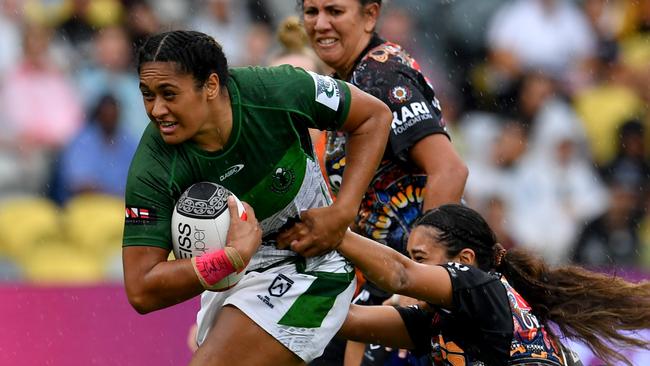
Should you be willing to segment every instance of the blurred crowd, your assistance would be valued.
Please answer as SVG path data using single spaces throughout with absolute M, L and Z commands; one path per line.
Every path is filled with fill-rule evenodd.
M 650 116 L 650 0 L 392 0 L 384 5 L 379 34 L 403 46 L 417 59 L 434 86 L 455 145 L 471 169 L 464 198 L 467 204 L 484 214 L 505 247 L 522 246 L 535 250 L 554 264 L 574 262 L 596 268 L 650 269 L 650 155 L 648 147 Z M 134 49 L 150 34 L 169 29 L 194 29 L 213 35 L 224 47 L 230 66 L 267 65 L 280 47 L 273 33 L 284 17 L 297 14 L 296 2 L 287 0 L 1 0 L 0 19 L 0 279 L 36 281 L 84 281 L 120 280 L 121 202 L 131 156 L 147 123 L 133 63 Z M 118 221 L 107 218 L 117 211 Z

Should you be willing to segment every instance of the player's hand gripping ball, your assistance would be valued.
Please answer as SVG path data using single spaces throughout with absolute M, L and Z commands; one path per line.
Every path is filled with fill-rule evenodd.
M 192 185 L 183 193 L 177 202 L 172 215 L 171 225 L 173 249 L 176 259 L 190 258 L 199 256 L 203 254 L 224 248 L 230 224 L 230 215 L 227 200 L 231 194 L 236 200 L 240 217 L 245 220 L 246 212 L 242 203 L 235 195 L 223 186 L 210 182 L 200 182 Z M 214 286 L 216 290 L 225 290 L 234 286 L 244 275 L 246 269 L 233 273 L 224 278 Z

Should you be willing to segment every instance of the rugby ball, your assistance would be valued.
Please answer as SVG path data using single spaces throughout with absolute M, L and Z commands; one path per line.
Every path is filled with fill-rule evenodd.
M 246 216 L 245 210 L 240 200 L 231 192 L 223 186 L 210 182 L 200 182 L 192 185 L 184 191 L 176 203 L 171 220 L 171 228 L 173 252 L 176 259 L 190 258 L 198 256 L 208 252 L 224 248 L 226 244 L 226 239 L 230 223 L 230 215 L 226 199 L 231 195 L 235 197 L 241 218 Z M 235 285 L 241 278 L 246 271 L 231 274 L 218 283 L 216 287 L 225 290 Z

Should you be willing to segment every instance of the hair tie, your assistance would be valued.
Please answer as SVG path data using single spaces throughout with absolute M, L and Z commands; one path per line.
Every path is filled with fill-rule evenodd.
M 499 267 L 501 263 L 507 252 L 507 250 L 499 243 L 495 243 L 494 247 L 493 245 L 494 256 L 493 260 L 494 266 L 495 269 Z

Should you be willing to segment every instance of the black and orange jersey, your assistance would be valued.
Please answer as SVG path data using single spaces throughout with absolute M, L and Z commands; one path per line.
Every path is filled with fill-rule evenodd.
M 422 191 L 426 183 L 426 177 L 423 171 L 409 161 L 409 150 L 421 139 L 432 134 L 444 134 L 448 136 L 442 117 L 440 106 L 433 89 L 425 76 L 421 73 L 419 65 L 401 46 L 384 40 L 375 34 L 368 46 L 356 62 L 348 82 L 383 101 L 391 109 L 393 116 L 388 144 L 383 158 L 361 204 L 354 228 L 358 233 L 387 245 L 401 252 L 405 251 L 406 239 L 412 224 L 422 211 L 423 195 Z M 332 191 L 336 194 L 342 178 L 345 165 L 345 148 L 346 138 L 343 133 L 329 132 L 326 150 L 325 165 Z
M 476 268 L 456 263 L 449 263 L 443 266 L 448 272 L 452 281 L 453 295 L 453 310 L 439 309 L 427 311 L 414 307 L 397 307 L 399 312 L 416 347 L 416 354 L 429 354 L 433 364 L 446 366 L 457 365 L 537 365 L 560 366 L 565 365 L 564 349 L 557 344 L 531 311 L 531 307 L 510 285 L 504 277 L 494 273 L 487 273 Z

